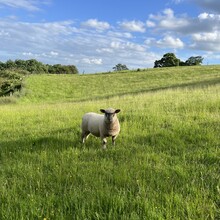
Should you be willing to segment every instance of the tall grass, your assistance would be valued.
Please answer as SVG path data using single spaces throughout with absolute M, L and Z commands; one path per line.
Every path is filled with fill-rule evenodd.
M 47 103 L 43 103 L 40 98 L 33 99 L 35 103 L 30 103 L 30 96 L 23 97 L 20 104 L 0 106 L 0 185 L 0 219 L 136 219 L 220 219 L 219 207 L 220 179 L 219 171 L 220 163 L 220 110 L 220 88 L 218 83 L 202 85 L 194 83 L 193 87 L 169 88 L 161 90 L 138 93 L 133 93 L 132 85 L 127 95 L 121 96 L 119 91 L 113 98 L 105 98 L 104 92 L 102 99 L 68 102 L 59 101 L 65 93 L 58 97 L 52 97 Z M 121 123 L 121 133 L 116 142 L 116 148 L 112 147 L 109 140 L 106 151 L 102 151 L 100 140 L 91 136 L 83 147 L 80 142 L 80 128 L 81 116 L 88 111 L 97 111 L 101 108 L 110 106 L 119 108 L 123 111 L 118 116 Z M 139 72 L 133 74 L 133 81 L 139 80 Z M 87 78 L 97 77 L 97 83 L 103 75 L 94 75 Z M 91 97 L 100 91 L 100 86 L 96 86 L 98 91 L 91 92 Z M 199 83 L 204 81 L 202 74 L 198 78 Z M 211 74 L 213 83 L 219 79 Z M 84 95 L 80 94 L 79 99 L 84 100 Z M 158 81 L 158 88 L 162 82 L 158 79 L 154 79 Z M 195 80 L 188 74 L 189 81 Z M 59 84 L 55 75 L 54 83 Z M 31 97 L 38 97 L 33 92 Z M 181 80 L 177 84 L 184 84 Z M 174 81 L 170 76 L 170 82 Z M 52 89 L 56 85 L 51 84 Z

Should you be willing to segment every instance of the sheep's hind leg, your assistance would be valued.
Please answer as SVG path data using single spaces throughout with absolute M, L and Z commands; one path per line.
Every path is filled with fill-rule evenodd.
M 83 145 L 84 144 L 90 133 L 91 132 L 83 132 L 81 136 L 82 140 Z

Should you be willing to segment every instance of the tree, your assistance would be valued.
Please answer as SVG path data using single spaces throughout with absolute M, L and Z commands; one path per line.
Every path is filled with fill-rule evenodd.
M 53 65 L 47 65 L 48 67 L 48 72 L 51 74 L 77 74 L 78 72 L 78 68 L 77 70 L 76 66 L 72 65 L 66 65 L 57 64 Z
M 16 68 L 15 64 L 12 60 L 8 60 L 5 64 L 5 67 L 8 69 L 12 69 Z
M 0 61 L 0 70 L 4 70 L 6 68 L 6 64 Z
M 113 66 L 114 71 L 120 71 L 125 70 L 129 70 L 126 65 L 120 64 L 121 63 L 117 64 L 114 68 Z
M 162 67 L 166 67 L 179 66 L 180 62 L 180 59 L 176 58 L 175 54 L 173 53 L 167 53 L 163 55 L 162 59 L 158 60 L 157 59 L 154 63 L 154 68 Z
M 203 58 L 200 56 L 194 56 L 196 57 L 192 56 L 190 58 L 189 57 L 187 61 L 186 59 L 185 65 L 188 66 L 201 65 L 203 61 Z
M 42 63 L 34 59 L 29 59 L 31 60 L 27 60 L 26 63 L 26 70 L 30 72 L 31 73 L 47 73 L 48 71 L 46 65 L 45 65 Z
M 27 68 L 26 69 L 27 62 L 24 60 L 16 59 L 14 62 L 17 69 L 19 69 L 26 70 Z

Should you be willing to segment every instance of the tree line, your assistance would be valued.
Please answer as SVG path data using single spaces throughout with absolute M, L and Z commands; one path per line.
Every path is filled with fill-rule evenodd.
M 154 63 L 154 68 L 170 67 L 179 66 L 190 66 L 201 65 L 203 61 L 203 57 L 199 56 L 192 56 L 185 61 L 180 61 L 182 60 L 178 59 L 174 53 L 167 53 L 163 55 L 163 56 L 160 60 L 156 60 Z M 125 64 L 120 64 L 120 63 L 113 67 L 114 72 L 115 71 L 118 71 L 129 70 Z M 138 70 L 139 71 L 140 71 L 139 67 Z
M 0 60 L 0 71 L 5 70 L 21 70 L 26 71 L 31 74 L 47 73 L 52 74 L 77 74 L 78 72 L 78 70 L 76 66 L 72 65 L 65 65 L 57 64 L 53 65 L 45 64 L 34 59 L 26 60 L 17 59 L 16 61 L 9 60 L 5 62 L 1 62 Z

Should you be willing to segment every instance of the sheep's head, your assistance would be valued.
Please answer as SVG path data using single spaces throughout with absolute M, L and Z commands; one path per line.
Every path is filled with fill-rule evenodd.
M 116 110 L 112 108 L 111 108 L 104 110 L 105 109 L 100 109 L 101 112 L 105 114 L 105 118 L 106 122 L 112 123 L 117 118 L 116 114 L 120 112 L 120 109 L 116 109 Z

